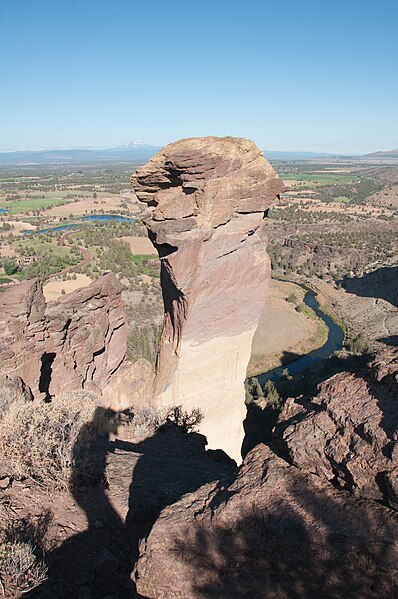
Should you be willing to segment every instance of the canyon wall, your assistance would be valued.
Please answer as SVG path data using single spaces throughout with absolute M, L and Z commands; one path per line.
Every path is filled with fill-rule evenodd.
M 0 295 L 0 364 L 3 375 L 18 375 L 30 389 L 34 397 L 47 398 L 67 390 L 87 389 L 100 393 L 125 357 L 127 340 L 124 306 L 121 297 L 122 286 L 110 272 L 88 286 L 63 296 L 56 302 L 46 304 L 39 279 L 35 279 L 11 286 Z
M 262 225 L 267 210 L 273 200 L 283 190 L 283 184 L 253 142 L 244 139 L 208 137 L 187 139 L 170 144 L 134 173 L 131 181 L 138 198 L 149 206 L 143 217 L 150 237 L 161 258 L 161 281 L 165 310 L 165 322 L 160 346 L 154 396 L 164 405 L 181 405 L 188 410 L 199 407 L 205 416 L 200 429 L 208 438 L 209 448 L 221 448 L 239 462 L 243 431 L 242 422 L 245 416 L 244 382 L 251 351 L 251 343 L 263 305 L 270 271 L 266 247 L 266 238 Z

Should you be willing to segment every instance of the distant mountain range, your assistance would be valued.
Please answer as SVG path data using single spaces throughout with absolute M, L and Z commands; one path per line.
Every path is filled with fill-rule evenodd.
M 104 162 L 123 161 L 146 161 L 162 148 L 157 146 L 144 144 L 137 142 L 131 142 L 122 146 L 110 148 L 76 149 L 57 149 L 27 150 L 4 152 L 0 152 L 0 164 L 7 165 L 17 164 L 21 165 L 38 164 L 74 164 Z
M 161 149 L 161 146 L 149 145 L 138 142 L 131 142 L 121 146 L 108 148 L 72 149 L 52 149 L 30 150 L 0 152 L 0 164 L 6 165 L 63 164 L 75 164 L 120 161 L 146 161 L 153 155 Z M 293 151 L 275 151 L 269 150 L 264 152 L 266 158 L 273 160 L 303 160 L 313 158 L 331 157 L 333 154 L 311 152 Z
M 132 161 L 145 162 L 152 156 L 161 149 L 161 146 L 151 145 L 133 141 L 121 146 L 106 148 L 87 148 L 51 149 L 8 151 L 0 152 L 0 165 L 25 165 L 76 164 L 110 162 L 119 162 Z M 394 150 L 376 152 L 361 156 L 345 156 L 321 152 L 289 151 L 279 151 L 265 150 L 264 153 L 267 159 L 274 160 L 306 160 L 316 158 L 360 158 L 398 159 L 398 149 Z
M 398 159 L 398 149 L 393 149 L 395 150 L 384 151 L 380 151 L 372 153 L 370 153 L 363 157 L 368 158 L 394 158 Z

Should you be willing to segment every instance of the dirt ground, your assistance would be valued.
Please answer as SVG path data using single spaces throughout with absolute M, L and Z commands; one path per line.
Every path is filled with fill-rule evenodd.
M 64 280 L 66 281 L 59 280 L 55 281 L 51 281 L 45 284 L 43 288 L 43 291 L 46 301 L 56 301 L 62 294 L 62 289 L 67 293 L 71 292 L 79 288 L 87 287 L 92 281 L 87 275 L 83 274 L 76 274 L 76 280 Z
M 296 311 L 293 303 L 286 301 L 289 294 L 294 293 L 302 300 L 304 294 L 303 289 L 295 284 L 273 280 L 269 287 L 269 291 L 252 344 L 252 356 L 248 369 L 249 373 L 256 372 L 260 366 L 265 369 L 280 364 L 280 360 L 286 352 L 298 354 L 304 353 L 304 348 L 317 330 L 317 322 Z
M 113 196 L 109 196 L 95 200 L 91 198 L 84 199 L 77 202 L 71 202 L 67 204 L 53 207 L 52 209 L 46 211 L 46 216 L 49 215 L 56 217 L 69 217 L 70 215 L 77 216 L 83 215 L 89 213 L 93 210 L 97 211 L 102 210 L 106 212 L 121 208 L 120 204 L 123 200 L 118 194 Z
M 3 246 L 1 247 L 0 248 L 0 256 L 3 257 L 14 257 L 16 254 L 15 249 L 9 246 Z
M 14 228 L 8 232 L 3 233 L 3 235 L 8 235 L 15 236 L 20 235 L 23 230 L 34 230 L 37 228 L 31 224 L 32 223 L 21 221 L 7 220 L 6 222 L 9 224 L 14 226 Z
M 127 242 L 130 246 L 133 255 L 153 255 L 157 256 L 157 252 L 152 244 L 147 237 L 125 236 L 127 237 L 121 237 L 120 240 Z

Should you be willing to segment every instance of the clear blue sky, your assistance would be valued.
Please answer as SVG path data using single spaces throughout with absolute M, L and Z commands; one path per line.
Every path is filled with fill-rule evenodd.
M 363 152 L 398 148 L 398 0 L 392 0 L 118 0 L 0 0 L 0 149 L 120 145 L 134 138 L 159 146 L 182 137 L 209 135 L 234 135 L 253 138 L 261 148 L 277 150 L 307 150 L 341 152 Z

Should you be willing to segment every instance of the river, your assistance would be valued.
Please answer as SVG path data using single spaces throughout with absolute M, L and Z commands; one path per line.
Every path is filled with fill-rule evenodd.
M 125 222 L 135 222 L 136 218 L 131 217 L 127 217 L 119 215 L 109 214 L 93 214 L 91 215 L 87 215 L 80 217 L 76 217 L 78 219 L 76 222 L 59 225 L 54 227 L 37 230 L 22 230 L 22 233 L 27 235 L 32 234 L 44 234 L 51 233 L 59 231 L 64 231 L 70 229 L 76 229 L 83 225 L 85 221 L 97 221 L 104 222 L 108 221 Z
M 333 352 L 342 348 L 344 339 L 344 333 L 340 326 L 335 323 L 331 318 L 322 311 L 313 291 L 308 290 L 305 295 L 303 300 L 306 305 L 313 309 L 317 316 L 324 321 L 328 328 L 328 336 L 326 341 L 323 346 L 309 353 L 294 360 L 289 363 L 260 374 L 252 378 L 257 378 L 262 386 L 269 380 L 278 381 L 281 377 L 283 371 L 287 370 L 290 375 L 295 375 L 304 371 L 306 367 L 321 363 L 329 357 Z

